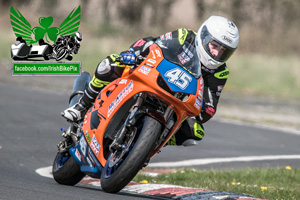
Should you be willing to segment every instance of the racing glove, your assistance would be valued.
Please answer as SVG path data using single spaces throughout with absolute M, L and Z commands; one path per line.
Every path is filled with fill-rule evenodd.
M 135 63 L 136 56 L 133 48 L 128 49 L 130 50 L 121 53 L 120 55 L 121 59 L 121 63 L 124 64 L 130 65 L 134 65 Z

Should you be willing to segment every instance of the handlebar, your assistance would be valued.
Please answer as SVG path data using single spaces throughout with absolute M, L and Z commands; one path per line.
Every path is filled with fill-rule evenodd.
M 135 62 L 136 61 L 134 64 L 125 64 L 127 65 L 131 65 L 136 67 L 137 66 L 142 63 L 145 59 L 146 58 L 140 55 L 136 56 Z M 123 58 L 121 57 L 117 57 L 115 60 L 115 62 L 121 62 L 119 63 L 123 64 L 122 61 L 123 63 Z M 114 63 L 112 64 L 110 65 L 112 66 L 116 66 L 118 65 Z

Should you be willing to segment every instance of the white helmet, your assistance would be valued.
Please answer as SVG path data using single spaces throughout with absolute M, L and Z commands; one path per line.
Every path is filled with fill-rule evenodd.
M 76 43 L 80 44 L 79 43 L 81 42 L 82 38 L 82 34 L 80 32 L 76 32 L 74 36 L 75 36 L 75 39 Z
M 235 24 L 227 18 L 219 16 L 211 16 L 202 24 L 197 33 L 195 43 L 198 55 L 202 64 L 207 68 L 212 70 L 217 68 L 226 62 L 236 49 L 238 45 L 239 39 L 239 33 L 237 28 Z M 223 51 L 216 56 L 212 55 L 209 47 L 209 43 L 214 41 L 220 45 L 224 51 Z

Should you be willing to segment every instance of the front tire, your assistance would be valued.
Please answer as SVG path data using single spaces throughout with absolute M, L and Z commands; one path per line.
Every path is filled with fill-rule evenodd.
M 114 164 L 113 166 L 109 166 L 111 156 L 107 161 L 105 166 L 102 172 L 101 179 L 101 185 L 102 189 L 106 192 L 113 193 L 117 193 L 127 185 L 135 176 L 144 165 L 146 161 L 150 158 L 156 144 L 157 140 L 161 133 L 161 124 L 156 120 L 146 115 L 144 119 L 144 124 L 140 133 L 137 140 L 127 156 L 119 163 Z
M 62 155 L 58 152 L 53 163 L 53 166 L 52 170 L 53 176 L 56 182 L 60 184 L 73 186 L 74 185 L 81 181 L 82 179 L 85 175 L 84 173 L 80 171 L 80 167 L 79 165 L 72 156 L 64 156 Z
M 63 57 L 64 59 L 67 53 L 67 50 L 63 48 L 61 49 L 59 49 L 56 55 L 56 61 L 59 61 L 63 59 Z

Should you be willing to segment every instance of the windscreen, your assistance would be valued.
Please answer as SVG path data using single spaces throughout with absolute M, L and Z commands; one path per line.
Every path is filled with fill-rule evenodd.
M 163 40 L 159 39 L 156 42 L 157 45 L 159 45 L 163 53 L 165 59 L 183 68 L 187 71 L 197 79 L 201 77 L 201 74 L 200 61 L 197 54 L 195 47 L 189 43 L 185 41 L 183 44 L 180 44 L 178 38 L 170 38 L 172 39 L 167 39 Z

